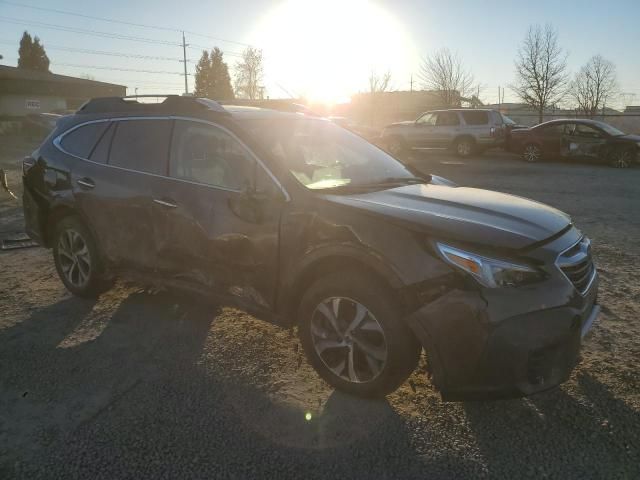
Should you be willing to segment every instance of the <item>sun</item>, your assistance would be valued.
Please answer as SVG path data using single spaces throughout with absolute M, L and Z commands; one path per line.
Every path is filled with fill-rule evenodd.
M 404 29 L 390 13 L 374 3 L 364 0 L 324 0 L 320 1 L 290 0 L 278 5 L 261 20 L 251 35 L 251 43 L 263 49 L 266 87 L 271 97 L 304 97 L 315 102 L 335 103 L 347 101 L 353 93 L 366 90 L 370 73 L 392 71 L 392 83 L 404 84 L 408 82 L 412 63 L 416 56 L 414 46 Z

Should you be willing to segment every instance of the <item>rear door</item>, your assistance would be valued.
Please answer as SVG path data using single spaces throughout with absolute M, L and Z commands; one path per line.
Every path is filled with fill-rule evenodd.
M 102 254 L 111 262 L 124 268 L 153 269 L 156 261 L 153 252 L 151 213 L 151 192 L 148 179 L 166 173 L 171 125 L 170 119 L 121 119 L 111 123 L 85 162 L 77 162 L 72 172 L 76 197 L 80 211 L 94 231 Z
M 452 144 L 460 129 L 460 122 L 458 114 L 454 111 L 442 111 L 435 114 L 437 116 L 431 140 L 431 143 L 434 148 L 447 148 Z
M 606 135 L 600 130 L 590 125 L 579 123 L 571 124 L 571 128 L 567 128 L 563 138 L 563 142 L 566 147 L 565 156 L 570 159 L 595 161 L 599 160 L 601 152 L 607 141 Z
M 154 178 L 151 186 L 153 195 L 153 235 L 158 265 L 167 276 L 206 285 L 213 294 L 236 297 L 247 307 L 267 308 L 273 305 L 277 278 L 279 221 L 284 197 L 274 181 L 249 150 L 231 132 L 220 126 L 197 120 L 176 119 L 171 148 L 169 178 Z

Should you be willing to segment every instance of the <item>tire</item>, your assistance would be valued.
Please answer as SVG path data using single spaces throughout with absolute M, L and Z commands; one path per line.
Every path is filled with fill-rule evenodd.
M 392 137 L 387 141 L 386 148 L 387 152 L 391 154 L 394 157 L 398 159 L 405 159 L 408 153 L 405 143 L 401 138 L 397 137 Z
M 68 216 L 63 218 L 56 224 L 53 242 L 53 253 L 56 270 L 65 287 L 74 295 L 85 298 L 95 298 L 101 293 L 109 289 L 112 282 L 106 278 L 95 241 L 87 228 L 77 216 Z
M 610 165 L 614 168 L 628 168 L 632 166 L 634 159 L 634 152 L 629 149 L 619 149 L 612 150 L 608 156 L 608 161 Z
M 384 396 L 396 390 L 416 368 L 422 347 L 401 319 L 401 310 L 389 289 L 372 280 L 369 276 L 353 271 L 331 273 L 316 280 L 303 296 L 298 313 L 300 339 L 308 360 L 322 378 L 335 388 L 351 394 L 366 397 Z M 331 316 L 337 310 L 338 314 Z
M 528 144 L 524 146 L 522 156 L 523 160 L 529 163 L 534 163 L 539 161 L 542 157 L 542 151 L 538 145 L 534 144 Z
M 474 153 L 475 149 L 475 143 L 472 138 L 466 137 L 462 137 L 464 138 L 457 139 L 454 144 L 454 151 L 459 157 L 466 158 L 470 156 Z

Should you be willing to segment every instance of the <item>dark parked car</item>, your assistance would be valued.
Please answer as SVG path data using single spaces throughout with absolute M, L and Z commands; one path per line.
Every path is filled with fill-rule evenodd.
M 640 135 L 628 135 L 612 126 L 600 121 L 575 119 L 549 121 L 527 129 L 519 129 L 512 132 L 511 137 L 511 147 L 514 152 L 522 154 L 524 161 L 535 162 L 545 158 L 560 158 L 570 160 L 605 162 L 616 168 L 627 168 L 637 163 L 640 149 Z
M 209 100 L 168 96 L 162 103 L 144 104 L 124 98 L 95 99 L 58 123 L 55 133 L 24 161 L 24 209 L 29 236 L 51 249 L 60 279 L 73 294 L 93 297 L 108 288 L 115 276 L 132 274 L 145 282 L 188 290 L 216 300 L 231 301 L 260 317 L 287 327 L 296 326 L 308 359 L 324 379 L 337 388 L 360 395 L 381 395 L 395 390 L 415 368 L 422 348 L 426 349 L 433 381 L 445 399 L 529 394 L 555 386 L 568 377 L 578 357 L 581 340 L 596 319 L 598 279 L 589 242 L 564 213 L 539 203 L 500 193 L 456 186 L 438 177 L 422 177 L 360 137 L 324 119 L 292 113 L 220 105 Z

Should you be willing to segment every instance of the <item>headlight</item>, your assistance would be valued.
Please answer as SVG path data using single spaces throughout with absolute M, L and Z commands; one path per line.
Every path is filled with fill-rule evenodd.
M 493 288 L 524 285 L 538 281 L 544 278 L 544 273 L 530 266 L 490 258 L 462 250 L 439 243 L 437 243 L 437 247 L 445 260 L 454 266 L 472 275 L 478 282 L 487 287 Z

